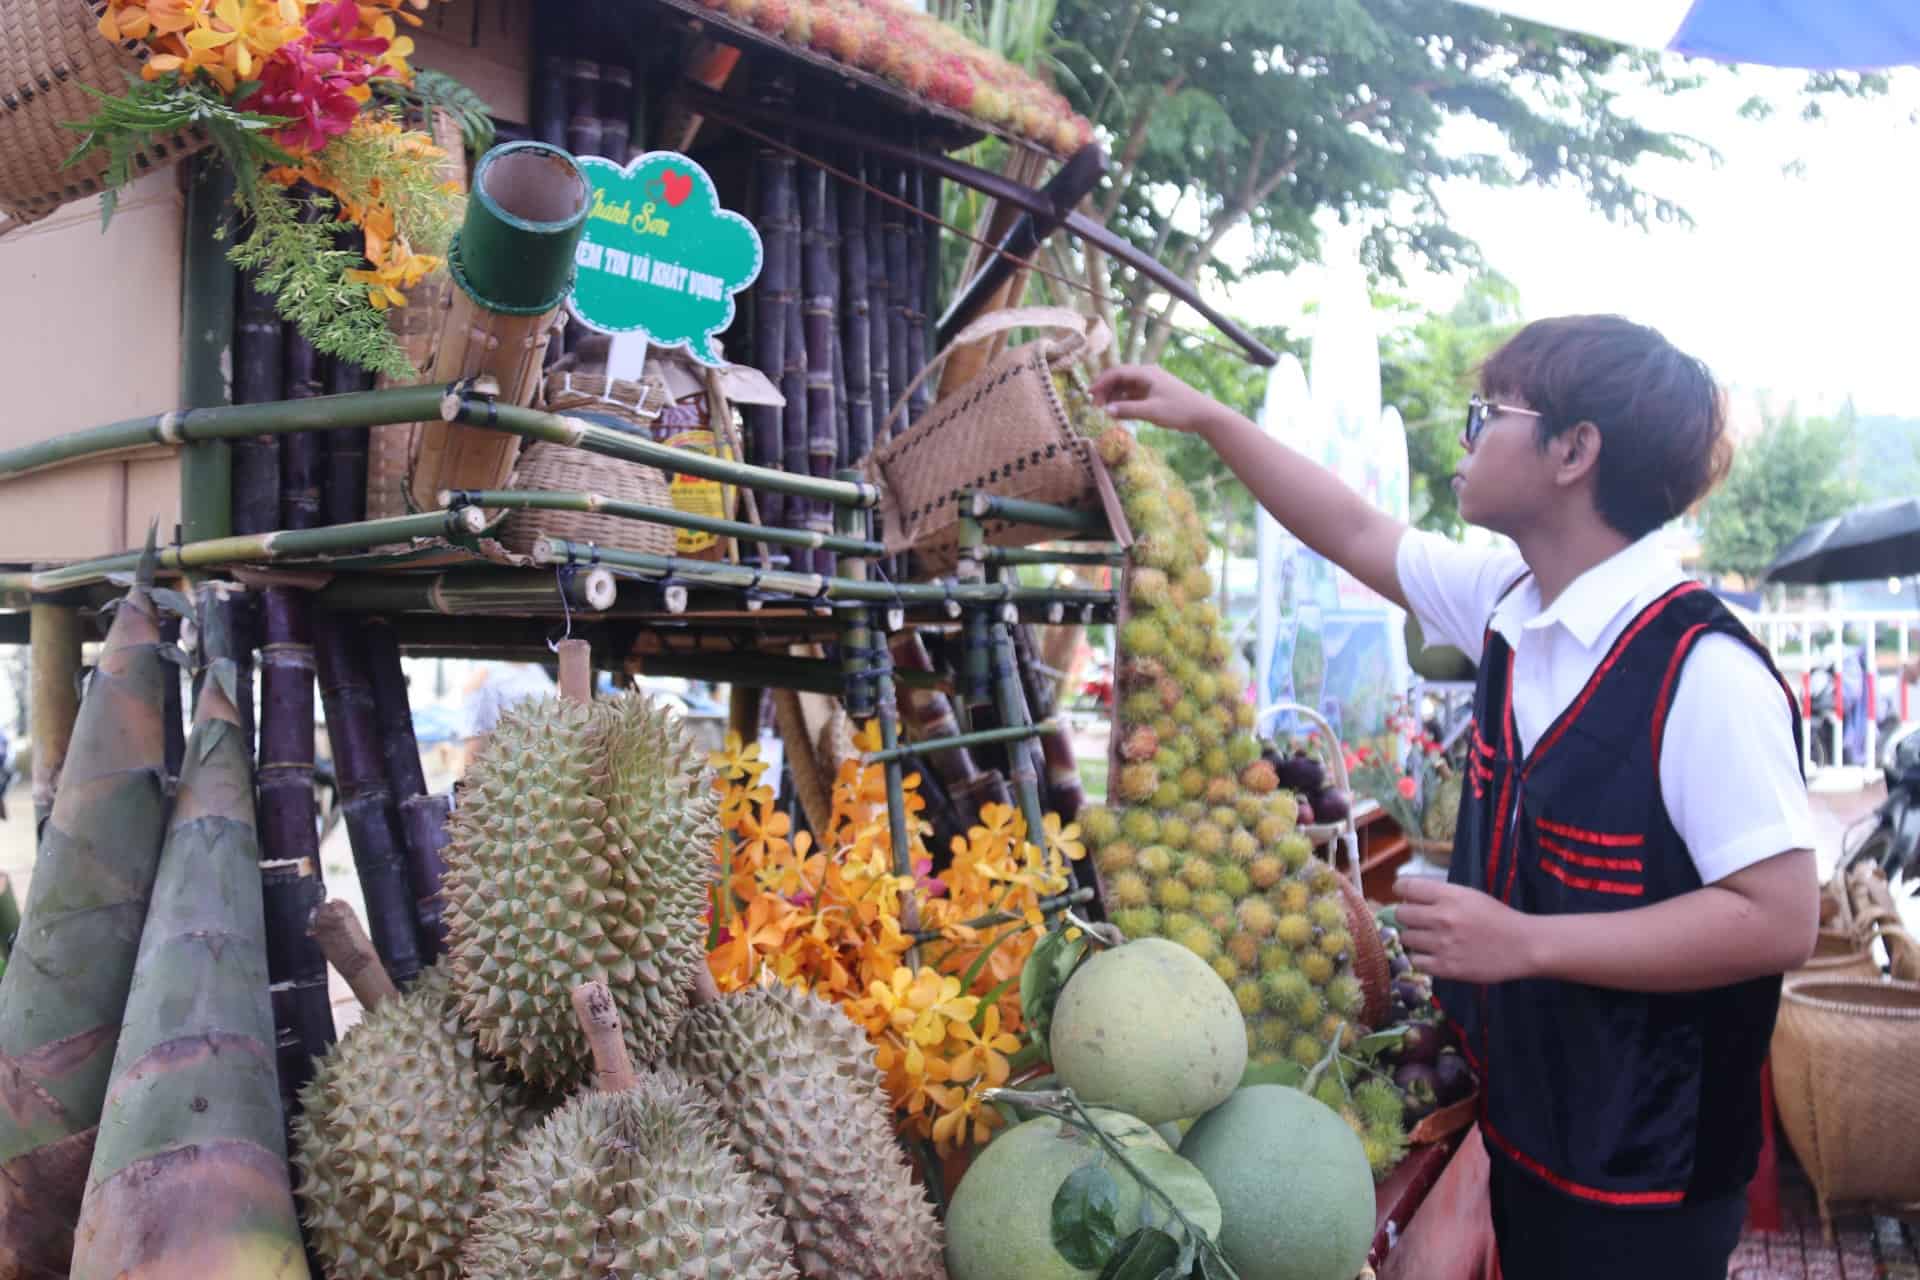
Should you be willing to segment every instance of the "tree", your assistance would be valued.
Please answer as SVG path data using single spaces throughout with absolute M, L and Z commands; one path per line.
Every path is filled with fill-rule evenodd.
M 1442 0 L 1058 0 L 1053 51 L 1063 89 L 1115 140 L 1112 177 L 1090 202 L 1096 215 L 1185 278 L 1226 284 L 1247 273 L 1290 269 L 1318 255 L 1317 217 L 1325 213 L 1370 226 L 1363 252 L 1370 269 L 1389 278 L 1408 254 L 1439 270 L 1477 265 L 1476 248 L 1448 225 L 1436 194 L 1440 181 L 1459 176 L 1494 185 L 1573 183 L 1605 214 L 1632 222 L 1685 221 L 1684 210 L 1639 185 L 1633 166 L 1645 157 L 1705 158 L 1712 153 L 1700 141 L 1647 128 L 1614 111 L 1618 94 L 1631 88 L 1680 92 L 1700 81 L 1671 74 L 1660 57 Z M 1098 260 L 1084 264 L 1087 279 L 1117 296 L 1118 357 L 1155 362 L 1172 339 L 1179 305 L 1132 272 L 1105 270 Z M 1464 155 L 1441 147 L 1441 128 L 1453 121 L 1480 122 L 1498 148 Z M 1878 88 L 1883 77 L 1823 77 L 1810 88 Z M 1247 250 L 1230 263 L 1215 255 L 1233 237 L 1245 238 Z
M 1414 526 L 1455 537 L 1464 528 L 1450 479 L 1462 455 L 1461 433 L 1466 403 L 1475 389 L 1477 365 L 1520 327 L 1519 297 L 1512 284 L 1494 273 L 1473 277 L 1459 301 L 1445 314 L 1423 314 L 1412 327 L 1388 339 L 1382 355 L 1382 403 L 1398 407 L 1405 423 L 1411 480 L 1411 513 Z
M 1794 537 L 1817 521 L 1837 515 L 1862 500 L 1858 485 L 1844 477 L 1851 448 L 1851 420 L 1803 419 L 1791 412 L 1782 417 L 1767 420 L 1759 433 L 1739 448 L 1726 481 L 1707 501 L 1704 510 L 1704 563 L 1709 570 L 1755 578 Z

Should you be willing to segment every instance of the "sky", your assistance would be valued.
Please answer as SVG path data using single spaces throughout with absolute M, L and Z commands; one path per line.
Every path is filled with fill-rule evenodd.
M 1850 395 L 1860 412 L 1920 417 L 1920 123 L 1920 69 L 1897 72 L 1889 95 L 1861 102 L 1824 98 L 1826 119 L 1803 123 L 1795 95 L 1802 73 L 1756 68 L 1717 72 L 1710 86 L 1671 99 L 1652 94 L 1621 107 L 1648 124 L 1700 138 L 1721 153 L 1719 165 L 1647 160 L 1635 173 L 1642 186 L 1679 202 L 1695 225 L 1639 228 L 1608 222 L 1571 189 L 1491 188 L 1462 181 L 1442 187 L 1442 204 L 1455 227 L 1480 245 L 1488 265 L 1517 285 L 1526 318 L 1581 312 L 1617 312 L 1658 328 L 1681 348 L 1701 357 L 1736 394 L 1816 414 L 1836 408 Z M 1234 313 L 1254 321 L 1298 325 L 1326 275 L 1323 268 L 1240 283 L 1228 301 Z M 1463 280 L 1427 274 L 1408 281 L 1413 299 L 1442 311 L 1458 297 Z M 1771 120 L 1741 119 L 1737 107 L 1754 95 L 1779 104 Z M 1447 133 L 1442 143 L 1464 151 L 1492 146 L 1469 126 Z M 1340 228 L 1329 228 L 1328 261 L 1347 251 Z

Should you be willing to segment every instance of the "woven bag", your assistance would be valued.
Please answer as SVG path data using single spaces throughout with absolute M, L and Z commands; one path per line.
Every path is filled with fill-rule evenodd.
M 673 506 L 666 476 L 656 468 L 547 442 L 528 444 L 517 461 L 511 485 L 519 489 L 586 492 L 613 499 L 667 510 Z M 661 555 L 674 554 L 676 532 L 672 526 L 608 515 L 549 510 L 513 509 L 501 525 L 500 540 L 511 552 L 529 555 L 538 539 L 549 537 Z M 657 381 L 627 382 L 596 375 L 562 373 L 549 376 L 546 391 L 547 406 L 552 412 L 586 409 L 633 424 L 641 432 L 664 407 L 666 392 Z
M 92 118 L 100 105 L 82 86 L 115 95 L 125 92 L 128 74 L 138 74 L 148 52 L 140 41 L 116 44 L 99 33 L 96 24 L 105 4 L 80 0 L 0 0 L 0 212 L 10 220 L 0 225 L 0 232 L 46 217 L 66 203 L 101 192 L 109 157 L 103 147 L 69 169 L 61 167 L 81 138 L 63 123 Z M 167 166 L 206 145 L 205 136 L 184 132 L 154 140 L 133 154 L 130 172 L 134 177 Z
M 1080 358 L 1097 355 L 1111 339 L 1103 324 L 1062 308 L 1016 308 L 993 313 L 969 325 L 900 394 L 881 434 L 891 430 L 914 390 L 960 348 L 1017 328 L 1047 328 L 1051 335 L 1000 353 L 977 376 L 935 403 L 910 429 L 877 448 L 862 465 L 880 489 L 885 544 L 890 555 L 911 550 L 926 577 L 948 573 L 958 562 L 962 496 L 968 489 L 1082 510 L 1103 509 L 1102 470 L 1088 442 L 1075 433 L 1053 382 L 1053 372 Z M 995 545 L 1020 546 L 1060 537 L 1056 529 L 990 520 L 987 539 Z
M 1832 1239 L 1831 1206 L 1845 1202 L 1909 1207 L 1920 1199 L 1920 1092 L 1912 1087 L 1912 1064 L 1920 1058 L 1920 984 L 1889 980 L 1806 978 L 1786 984 L 1772 1043 L 1773 1088 L 1780 1118 L 1794 1152 L 1814 1185 L 1827 1238 Z

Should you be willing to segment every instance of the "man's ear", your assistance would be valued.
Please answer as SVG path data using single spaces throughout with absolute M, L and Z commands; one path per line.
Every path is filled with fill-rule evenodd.
M 1553 439 L 1549 449 L 1554 465 L 1554 480 L 1557 485 L 1567 488 L 1595 472 L 1603 443 L 1602 434 L 1592 421 L 1581 421 Z

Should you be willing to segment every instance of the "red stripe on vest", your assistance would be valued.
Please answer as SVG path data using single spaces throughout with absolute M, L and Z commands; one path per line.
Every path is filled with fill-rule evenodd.
M 1690 627 L 1682 636 L 1675 650 L 1661 684 L 1652 721 L 1651 738 L 1654 761 L 1660 760 L 1664 728 L 1672 697 L 1682 665 L 1697 637 L 1709 628 L 1711 624 L 1701 623 Z
M 1601 833 L 1546 819 L 1538 819 L 1536 825 L 1544 831 L 1604 847 L 1636 847 L 1644 845 L 1644 835 L 1637 834 Z
M 1509 660 L 1506 678 L 1502 722 L 1506 740 L 1508 762 L 1503 770 L 1503 777 L 1496 808 L 1489 852 L 1487 883 L 1489 891 L 1494 891 L 1499 884 L 1499 865 L 1507 824 L 1515 770 L 1511 763 L 1516 745 L 1512 727 L 1512 693 L 1515 655 L 1513 649 L 1509 647 Z M 1510 895 L 1512 879 L 1510 874 L 1505 890 L 1501 890 L 1502 902 L 1507 901 Z
M 1684 1201 L 1685 1193 L 1681 1191 L 1613 1192 L 1585 1186 L 1559 1175 L 1520 1151 L 1493 1127 L 1483 1116 L 1480 1122 L 1483 1133 L 1509 1158 L 1535 1176 L 1569 1194 L 1600 1203 L 1622 1206 L 1677 1205 Z
M 1579 852 L 1543 835 L 1539 838 L 1542 847 L 1554 853 L 1562 861 L 1572 865 L 1593 869 L 1628 872 L 1644 872 L 1643 862 L 1639 858 L 1601 857 Z
M 1538 861 L 1541 869 L 1571 887 L 1584 890 L 1624 896 L 1643 896 L 1645 891 L 1644 885 L 1598 880 L 1576 875 L 1566 871 L 1543 857 Z
M 1666 607 L 1679 597 L 1704 588 L 1699 582 L 1689 581 L 1678 585 L 1645 609 L 1639 617 L 1616 641 L 1603 661 L 1590 678 L 1568 713 L 1561 718 L 1547 737 L 1536 745 L 1527 762 L 1526 769 L 1529 773 L 1534 765 L 1579 717 L 1599 686 L 1634 638 L 1657 618 Z

